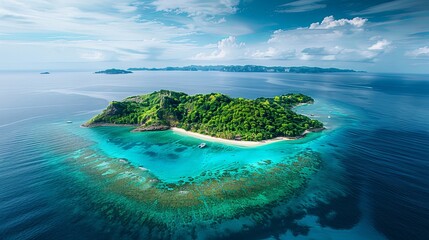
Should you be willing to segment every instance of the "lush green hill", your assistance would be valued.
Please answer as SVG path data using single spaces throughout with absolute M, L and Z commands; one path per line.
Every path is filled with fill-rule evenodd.
M 290 94 L 268 98 L 260 98 L 253 100 L 241 98 L 234 98 L 218 93 L 190 95 L 178 92 L 162 90 L 149 94 L 129 97 L 120 102 L 114 101 L 100 114 L 88 121 L 85 126 L 96 126 L 114 124 L 123 124 L 141 126 L 136 130 L 163 130 L 172 127 L 177 127 L 194 132 L 227 139 L 234 139 L 239 137 L 243 140 L 256 141 L 280 137 L 292 137 L 302 135 L 305 130 L 323 128 L 323 123 L 295 113 L 290 108 L 299 104 L 314 102 L 312 98 L 301 94 Z
M 132 71 L 119 69 L 116 69 L 112 68 L 114 69 L 109 69 L 101 71 L 98 71 L 94 73 L 96 74 L 128 74 L 133 73 Z

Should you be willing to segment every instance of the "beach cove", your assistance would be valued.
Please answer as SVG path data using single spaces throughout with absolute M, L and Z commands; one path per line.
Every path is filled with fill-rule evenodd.
M 275 139 L 259 141 L 242 141 L 226 139 L 214 137 L 202 134 L 184 130 L 184 129 L 183 129 L 175 127 L 171 128 L 171 130 L 176 133 L 185 135 L 189 136 L 206 141 L 216 142 L 225 144 L 229 144 L 244 147 L 253 147 L 262 146 L 268 144 L 275 143 L 281 141 L 285 141 L 296 140 L 296 138 L 280 137 Z

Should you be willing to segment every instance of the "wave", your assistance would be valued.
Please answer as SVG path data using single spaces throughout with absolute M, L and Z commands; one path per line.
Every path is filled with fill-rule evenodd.
M 19 123 L 29 121 L 35 119 L 43 118 L 49 116 L 54 115 L 52 114 L 46 114 L 48 115 L 43 115 L 39 116 L 31 117 L 23 119 L 9 123 L 1 125 L 0 124 L 0 128 L 6 127 Z

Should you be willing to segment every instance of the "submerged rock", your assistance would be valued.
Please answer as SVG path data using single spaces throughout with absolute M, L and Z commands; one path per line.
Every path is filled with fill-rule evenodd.
M 131 131 L 133 132 L 137 132 L 154 131 L 162 131 L 170 129 L 170 126 L 164 125 L 152 125 L 148 126 L 141 126 Z

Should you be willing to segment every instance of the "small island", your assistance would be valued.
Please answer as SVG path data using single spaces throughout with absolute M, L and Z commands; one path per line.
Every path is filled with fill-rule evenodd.
M 47 75 L 51 73 L 49 72 L 42 72 L 39 74 L 43 75 Z
M 101 71 L 98 71 L 94 73 L 96 74 L 129 74 L 133 73 L 132 71 L 119 69 L 116 69 L 112 68 L 114 69 L 109 69 Z
M 132 131 L 153 131 L 166 130 L 174 127 L 195 133 L 228 140 L 259 141 L 278 138 L 299 138 L 312 131 L 319 131 L 323 129 L 323 124 L 317 120 L 295 113 L 291 108 L 303 104 L 310 104 L 315 101 L 310 97 L 302 94 L 287 94 L 270 98 L 261 97 L 256 99 L 234 98 L 218 93 L 190 95 L 185 93 L 166 90 L 161 90 L 148 94 L 129 97 L 121 101 L 114 101 L 101 113 L 97 115 L 82 126 L 88 127 L 107 126 L 132 126 L 137 127 Z

